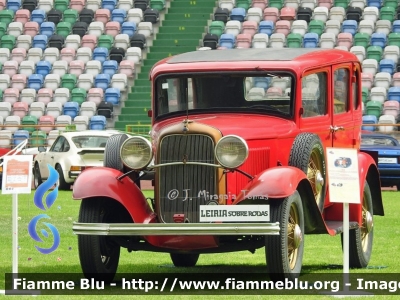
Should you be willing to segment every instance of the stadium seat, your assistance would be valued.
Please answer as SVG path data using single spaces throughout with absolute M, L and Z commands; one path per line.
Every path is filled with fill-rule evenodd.
M 234 8 L 233 8 L 230 14 L 230 20 L 236 20 L 240 22 L 243 22 L 245 20 L 246 16 L 246 9 L 241 7 L 236 7 Z
M 37 0 L 24 0 L 22 4 L 22 8 L 28 10 L 30 12 L 32 12 L 37 6 Z
M 15 61 L 19 64 L 18 65 L 27 58 L 27 53 L 26 49 L 20 48 L 14 48 L 11 52 L 10 60 Z
M 84 72 L 85 68 L 85 63 L 82 61 L 78 60 L 74 60 L 69 63 L 69 74 L 72 74 L 78 77 Z
M 286 36 L 285 37 L 289 34 L 291 30 L 291 26 L 290 21 L 284 20 L 280 20 L 276 22 L 275 27 L 275 33 L 282 33 Z
M 24 116 L 21 120 L 21 125 L 24 125 L 24 129 L 31 133 L 35 131 L 36 129 L 36 127 L 34 127 L 38 124 L 38 120 L 37 117 L 30 115 L 26 116 Z M 33 127 L 30 127 L 31 126 Z
M 399 87 L 400 85 L 400 72 L 395 72 L 397 73 L 393 74 L 392 79 L 392 86 L 397 87 Z
M 129 49 L 130 43 L 130 39 L 129 35 L 125 34 L 119 34 L 115 36 L 114 41 L 114 47 L 117 48 L 121 48 L 125 50 L 125 52 L 128 47 Z
M 37 93 L 37 101 L 40 102 L 44 103 L 46 105 L 52 101 L 53 94 L 53 90 L 48 88 L 41 88 Z
M 362 87 L 368 88 L 366 89 L 370 90 L 372 88 L 373 82 L 373 77 L 374 77 L 372 73 L 361 72 L 363 73 L 361 73 Z
M 87 130 L 88 128 L 89 121 L 89 117 L 88 116 L 84 116 L 80 115 L 78 116 L 77 116 L 73 119 L 73 123 L 76 127 L 77 132 L 78 131 Z
M 323 22 L 324 24 L 328 19 L 329 15 L 329 11 L 327 7 L 326 7 L 319 6 L 315 8 L 313 12 L 313 20 L 319 20 Z
M 132 22 L 123 22 L 121 28 L 121 34 L 125 34 L 128 35 L 129 39 L 136 33 L 137 28 L 136 23 Z
M 110 119 L 113 118 L 113 105 L 114 104 L 103 101 L 98 105 L 97 110 L 97 115 L 105 117 L 106 119 Z
M 46 111 L 46 115 L 54 117 L 54 119 L 61 115 L 62 111 L 62 107 L 61 103 L 57 102 L 51 102 L 47 104 Z
M 26 130 L 15 130 L 13 134 L 13 145 L 16 146 L 26 140 L 29 140 L 29 132 Z
M 79 103 L 75 102 L 68 102 L 64 104 L 63 109 L 63 115 L 67 115 L 71 117 L 72 119 L 76 117 L 78 115 L 79 111 Z
M 93 57 L 92 55 L 93 60 L 100 61 L 98 62 L 103 63 L 108 57 L 108 49 L 103 47 L 98 47 L 93 50 Z
M 379 63 L 379 72 L 385 72 L 390 74 L 391 76 L 395 71 L 395 66 L 396 68 L 395 62 L 391 59 L 382 59 Z
M 79 114 L 81 115 L 79 116 L 84 116 L 90 118 L 95 115 L 96 111 L 96 105 L 94 102 L 88 101 L 83 103 L 82 103 Z
M 114 105 L 119 105 L 120 103 L 120 96 L 121 98 L 120 90 L 115 88 L 107 88 L 105 92 L 104 98 L 106 103 L 107 102 L 111 103 Z
M 267 48 L 269 43 L 269 37 L 267 34 L 263 33 L 258 33 L 254 35 L 252 41 L 252 48 Z
M 23 102 L 16 102 L 12 105 L 13 115 L 20 116 L 18 117 L 22 118 L 28 114 L 28 110 L 29 108 L 27 103 Z
M 119 48 L 114 47 L 110 49 L 109 56 L 109 60 L 112 61 L 116 61 L 118 65 L 124 58 L 125 56 L 125 49 L 123 48 L 117 47 Z M 106 61 L 103 63 L 104 64 Z
M 301 48 L 302 46 L 302 36 L 299 34 L 294 33 L 290 33 L 287 37 L 287 47 L 290 48 Z
M 160 15 L 159 10 L 155 9 L 150 7 L 151 8 L 147 8 L 143 13 L 143 21 L 145 22 L 149 22 L 153 24 L 154 24 L 158 23 L 160 19 Z
M 120 74 L 124 74 L 128 76 L 129 77 L 131 77 L 135 76 L 135 64 L 133 61 L 127 60 L 122 60 L 119 66 L 119 72 Z
M 67 62 L 68 64 L 73 60 L 74 60 L 76 55 L 76 51 L 72 48 L 63 48 L 60 52 L 60 60 Z
M 96 46 L 97 44 L 97 36 L 93 35 L 84 35 L 82 38 L 81 43 L 81 47 L 86 47 L 90 49 L 91 51 L 91 53 Z
M 59 130 L 65 130 L 66 126 L 71 125 L 72 123 L 72 117 L 69 115 L 61 115 L 57 117 L 55 121 L 55 128 Z
M 396 86 L 394 87 L 390 87 L 388 91 L 388 99 L 386 100 L 394 100 L 400 102 L 400 87 Z
M 391 115 L 395 117 L 396 122 L 399 118 L 400 107 L 400 103 L 397 101 L 393 100 L 389 100 L 384 102 L 383 110 L 383 114 L 387 115 Z
M 226 33 L 222 34 L 219 40 L 219 47 L 224 47 L 228 49 L 230 49 L 234 48 L 236 41 L 235 37 L 233 34 L 229 34 Z
M 383 6 L 380 10 L 379 19 L 382 20 L 387 20 L 391 22 L 393 22 L 395 18 L 395 8 L 393 7 L 387 6 Z
M 58 102 L 62 104 L 63 105 L 70 100 L 70 90 L 66 88 L 58 88 L 54 91 L 53 100 L 54 102 Z
M 18 101 L 19 99 L 19 95 L 20 93 L 18 89 L 14 88 L 6 88 L 3 93 L 3 100 L 4 102 L 8 102 L 12 105 Z
M 36 130 L 31 133 L 30 143 L 30 147 L 35 147 L 44 146 L 46 143 L 47 136 L 46 132 L 40 130 Z
M 28 77 L 28 88 L 32 88 L 36 90 L 37 91 L 42 87 L 44 80 L 43 76 L 38 74 L 33 74 Z
M 71 91 L 76 86 L 77 78 L 75 75 L 71 74 L 66 74 L 61 77 L 61 87 L 67 88 Z
M 242 25 L 242 33 L 247 34 L 249 34 L 252 38 L 254 35 L 254 34 L 258 32 L 258 23 L 257 23 L 254 21 L 244 21 Z
M 269 41 L 269 46 L 272 48 L 284 48 L 286 45 L 286 38 L 284 34 L 280 33 L 274 33 L 270 36 Z
M 375 30 L 375 22 L 371 20 L 361 20 L 358 27 L 358 32 L 365 33 L 369 35 L 373 35 L 372 34 Z
M 303 38 L 303 47 L 306 48 L 317 48 L 318 46 L 318 34 L 311 32 L 313 33 L 308 32 L 310 33 L 306 33 Z
M 346 32 L 350 33 L 354 36 L 357 32 L 358 28 L 358 24 L 357 21 L 353 20 L 345 20 L 344 22 L 343 20 L 341 32 Z
M 13 60 L 4 62 L 2 70 L 2 73 L 8 75 L 10 77 L 11 77 L 16 74 L 17 74 L 18 70 L 18 62 L 16 61 L 11 61 Z
M 104 94 L 104 90 L 101 88 L 90 88 L 87 95 L 87 102 L 91 102 L 95 103 L 96 107 L 103 101 Z
M 255 7 L 251 7 L 247 10 L 247 14 L 246 19 L 249 21 L 254 21 L 258 24 L 262 19 L 263 21 L 264 16 L 265 16 L 263 11 L 261 8 Z M 273 7 L 271 4 L 270 7 Z
M 2 129 L 4 130 L 0 130 L 0 147 L 5 148 L 10 148 L 12 147 L 11 143 L 12 139 L 12 133 L 11 131 L 7 129 Z
M 49 74 L 45 77 L 43 86 L 47 89 L 54 91 L 60 86 L 61 78 L 62 77 L 58 74 Z M 64 76 L 63 74 L 62 76 Z
M 391 74 L 389 73 L 384 72 L 380 72 L 376 74 L 374 78 L 374 86 L 377 87 L 382 87 L 388 90 L 390 86 L 392 81 Z
M 67 37 L 65 40 L 65 48 L 71 48 L 75 50 L 76 52 L 81 45 L 81 36 L 77 34 L 72 34 L 68 36 Z
M 335 47 L 336 43 L 336 38 L 334 34 L 332 33 L 323 33 L 320 38 L 320 40 L 319 44 L 320 48 L 331 49 L 332 49 Z
M 62 19 L 63 15 L 62 11 L 58 10 L 54 8 L 47 13 L 47 21 L 50 22 L 54 23 L 56 26 Z
M 100 88 L 104 90 L 108 88 L 111 80 L 111 78 L 109 74 L 100 74 L 95 77 L 94 85 L 96 88 Z
M 271 21 L 274 25 L 279 18 L 279 11 L 277 8 L 273 7 L 268 7 L 264 9 L 263 14 L 263 20 L 266 21 Z
M 374 59 L 378 61 L 378 62 L 380 61 L 382 57 L 383 49 L 381 47 L 377 46 L 369 46 L 367 49 L 366 54 L 367 52 L 367 58 L 370 59 Z
M 71 92 L 71 101 L 76 103 L 78 104 L 78 108 L 85 100 L 86 102 L 86 95 L 87 93 L 85 89 L 81 88 L 74 88 Z
M 236 20 L 231 20 L 227 22 L 225 26 L 225 30 L 224 33 L 226 34 L 230 34 L 234 36 L 235 37 L 241 32 L 242 28 L 242 23 Z
M 12 106 L 11 103 L 7 102 L 0 102 L 0 117 L 4 118 L 3 119 L 3 120 L 10 115 L 12 110 Z
M 82 38 L 87 32 L 89 24 L 88 23 L 79 21 L 75 23 L 72 28 L 72 34 L 77 35 L 78 35 Z
M 126 21 L 131 22 L 133 22 L 137 24 L 141 22 L 143 19 L 143 10 L 142 10 L 138 8 L 132 8 L 128 10 L 128 12 L 127 16 Z M 217 10 L 215 11 L 218 11 L 218 7 Z
M 377 120 L 380 116 L 382 112 L 382 103 L 378 101 L 371 101 L 371 100 L 366 103 L 366 114 L 368 115 L 372 115 L 376 117 Z
M 390 21 L 386 20 L 378 20 L 375 25 L 375 33 L 381 33 L 387 36 L 391 33 L 392 29 L 392 25 Z
M 23 89 L 20 94 L 20 101 L 23 102 L 27 103 L 29 107 L 35 100 L 36 102 L 36 92 L 34 89 L 30 89 L 26 88 L 28 89 Z
M 102 8 L 105 9 L 110 10 L 108 11 L 113 11 L 115 9 L 117 2 L 116 0 L 103 0 L 102 3 Z
M 373 59 L 365 59 L 362 63 L 362 67 L 363 73 L 369 73 L 373 75 L 373 76 L 377 73 L 378 69 L 378 64 L 377 60 Z
M 291 33 L 298 34 L 299 34 L 303 37 L 308 30 L 308 25 L 306 21 L 302 20 L 294 20 L 291 27 Z
M 142 34 L 136 33 L 130 38 L 130 46 L 133 47 L 137 47 L 143 50 L 144 49 L 148 48 L 147 47 L 146 37 Z
M 359 7 L 353 7 L 349 6 L 346 11 L 346 19 L 349 20 L 353 20 L 359 23 L 362 16 L 362 9 Z
M 102 130 L 106 129 L 106 123 L 107 125 L 106 118 L 106 117 L 102 115 L 95 115 L 90 118 L 90 123 L 89 128 L 92 130 Z
M 382 115 L 379 117 L 378 124 L 381 125 L 386 125 L 387 123 L 387 126 L 380 126 L 378 127 L 378 131 L 383 132 L 391 132 L 398 128 L 394 126 L 396 124 L 396 120 L 395 116 L 391 115 Z
M 91 48 L 85 47 L 80 47 L 76 52 L 76 54 L 75 59 L 84 62 L 85 65 L 88 61 L 92 60 L 92 52 Z
M 86 65 L 86 71 L 85 69 L 86 74 L 91 74 L 93 77 L 101 73 L 102 69 L 102 65 L 100 61 L 96 60 L 90 60 Z M 79 79 L 78 80 L 79 82 Z
M 387 90 L 383 87 L 372 87 L 370 93 L 369 97 L 371 101 L 377 101 L 382 103 L 386 100 L 387 96 Z
M 4 120 L 4 125 L 8 127 L 5 127 L 12 132 L 10 133 L 13 133 L 18 130 L 21 123 L 21 118 L 18 116 L 8 115 Z
M 29 114 L 30 116 L 34 116 L 37 118 L 39 118 L 45 114 L 45 104 L 42 102 L 33 102 L 30 106 L 29 110 Z
M 269 20 L 264 20 L 259 23 L 259 33 L 263 33 L 269 35 L 267 36 L 271 36 L 274 32 L 275 26 L 273 22 Z

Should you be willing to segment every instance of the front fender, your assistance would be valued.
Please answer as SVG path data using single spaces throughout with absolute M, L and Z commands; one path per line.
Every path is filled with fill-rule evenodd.
M 377 167 L 376 162 L 372 156 L 367 153 L 363 152 L 359 152 L 358 155 L 359 170 L 360 190 L 361 193 L 360 198 L 362 200 L 365 181 L 366 179 L 369 185 L 371 191 L 373 206 L 373 211 L 374 215 L 384 215 L 384 211 L 381 190 L 379 172 Z
M 307 178 L 303 171 L 297 168 L 288 166 L 276 167 L 265 170 L 259 174 L 252 180 L 249 183 L 237 197 L 233 204 L 237 204 L 246 199 L 259 199 L 260 197 L 275 198 L 284 198 L 293 194 L 302 180 Z
M 124 174 L 119 171 L 111 168 L 101 167 L 94 167 L 86 170 L 78 176 L 73 186 L 73 199 L 81 199 L 97 197 L 108 197 L 116 200 L 124 206 L 132 218 L 135 223 L 150 223 L 155 221 L 156 216 L 151 209 L 144 195 L 135 183 L 127 176 L 118 181 L 116 178 Z

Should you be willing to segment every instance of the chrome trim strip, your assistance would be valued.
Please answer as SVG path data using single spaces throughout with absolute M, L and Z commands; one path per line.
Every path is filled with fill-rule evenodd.
M 279 222 L 273 223 L 154 223 L 146 224 L 124 223 L 113 223 L 109 224 L 105 223 L 87 223 L 73 222 L 73 233 L 81 235 L 96 235 L 119 236 L 126 236 L 137 235 L 141 236 L 158 235 L 279 235 L 280 227 Z

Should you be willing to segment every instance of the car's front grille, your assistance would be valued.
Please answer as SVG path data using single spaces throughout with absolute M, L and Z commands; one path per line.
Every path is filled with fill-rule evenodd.
M 196 165 L 173 165 L 159 168 L 158 183 L 160 202 L 160 212 L 162 221 L 166 223 L 174 222 L 174 215 L 182 214 L 185 222 L 195 223 L 199 221 L 199 205 L 207 204 L 207 199 L 206 194 L 213 195 L 217 193 L 217 182 L 216 177 L 217 171 L 216 167 Z M 186 161 L 189 162 L 215 163 L 214 154 L 214 142 L 209 136 L 198 134 L 178 134 L 174 135 L 169 135 L 163 138 L 160 144 L 160 164 Z

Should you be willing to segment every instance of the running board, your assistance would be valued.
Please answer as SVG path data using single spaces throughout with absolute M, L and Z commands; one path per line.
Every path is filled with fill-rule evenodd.
M 97 235 L 120 236 L 149 236 L 154 235 L 158 236 L 163 235 L 279 235 L 280 228 L 279 226 L 279 222 L 273 223 L 189 223 L 152 223 L 146 224 L 124 223 L 113 223 L 109 224 L 105 223 L 86 223 L 74 222 L 72 228 L 74 233 L 80 235 Z
M 341 221 L 326 221 L 326 227 L 332 236 L 331 232 L 335 233 L 332 235 L 335 235 L 339 234 L 343 232 L 343 222 Z M 355 229 L 359 228 L 359 224 L 358 223 L 353 221 L 354 222 L 349 222 L 349 229 Z

